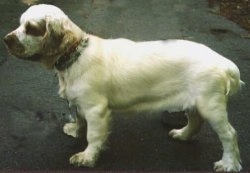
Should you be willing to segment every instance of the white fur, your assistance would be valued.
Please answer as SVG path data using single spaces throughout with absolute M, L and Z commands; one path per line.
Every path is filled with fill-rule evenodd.
M 189 122 L 187 126 L 179 130 L 173 130 L 169 133 L 173 138 L 184 140 L 189 139 L 200 127 L 201 117 L 209 122 L 218 134 L 224 147 L 223 159 L 215 164 L 215 171 L 238 171 L 241 169 L 239 152 L 237 144 L 236 132 L 229 123 L 227 119 L 226 104 L 228 95 L 238 89 L 240 84 L 239 71 L 237 67 L 229 60 L 225 58 L 203 45 L 188 41 L 181 40 L 177 40 L 146 42 L 134 42 L 124 39 L 104 40 L 90 35 L 90 45 L 83 53 L 78 63 L 74 64 L 72 68 L 64 74 L 65 80 L 65 90 L 63 91 L 69 100 L 73 100 L 76 105 L 81 109 L 88 121 L 93 121 L 94 126 L 91 130 L 94 136 L 98 136 L 98 146 L 93 148 L 99 148 L 106 139 L 108 131 L 107 127 L 98 122 L 104 122 L 103 118 L 108 115 L 108 110 L 119 111 L 179 111 L 186 110 L 189 114 Z M 197 109 L 202 117 L 197 116 L 198 112 L 193 113 L 192 109 Z M 86 110 L 96 113 L 90 115 Z M 79 162 L 73 158 L 73 162 Z
M 219 137 L 224 149 L 222 159 L 215 163 L 215 171 L 241 171 L 240 156 L 237 141 L 236 132 L 228 121 L 226 106 L 228 96 L 236 92 L 239 88 L 241 83 L 239 70 L 235 64 L 204 45 L 189 41 L 181 40 L 152 41 L 148 42 L 136 42 L 126 39 L 103 39 L 92 35 L 88 35 L 89 42 L 79 58 L 70 68 L 64 71 L 57 71 L 60 86 L 59 94 L 77 106 L 78 111 L 77 122 L 64 125 L 64 132 L 72 136 L 77 137 L 78 130 L 83 123 L 84 119 L 87 121 L 87 136 L 88 144 L 87 148 L 83 151 L 74 155 L 70 159 L 70 163 L 79 166 L 94 166 L 96 160 L 107 139 L 109 132 L 109 123 L 111 111 L 128 111 L 132 112 L 143 111 L 186 111 L 189 122 L 184 128 L 171 130 L 169 134 L 175 139 L 186 140 L 191 138 L 194 134 L 198 132 L 203 120 L 209 122 Z M 53 19 L 49 14 L 53 13 L 56 19 L 65 20 L 69 23 L 74 34 L 78 36 L 84 33 L 75 26 L 60 9 L 47 5 L 39 5 L 32 7 L 22 15 L 21 24 L 25 21 L 34 20 L 41 20 L 48 16 Z M 52 21 L 50 25 L 55 25 Z

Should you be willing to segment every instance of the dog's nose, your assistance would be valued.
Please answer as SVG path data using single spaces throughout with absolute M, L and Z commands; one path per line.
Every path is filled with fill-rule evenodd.
M 9 46 L 10 47 L 14 44 L 18 42 L 18 39 L 16 35 L 12 33 L 8 34 L 4 37 L 4 40 L 5 44 Z

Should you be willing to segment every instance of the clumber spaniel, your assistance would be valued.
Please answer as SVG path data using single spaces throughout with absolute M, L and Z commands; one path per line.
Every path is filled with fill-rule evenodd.
M 202 44 L 183 40 L 175 40 L 140 42 L 136 42 L 126 39 L 104 39 L 86 33 L 75 24 L 56 6 L 41 4 L 32 6 L 21 15 L 19 27 L 5 36 L 4 40 L 10 53 L 21 59 L 36 61 L 40 62 L 49 69 L 55 69 L 59 79 L 59 95 L 77 107 L 77 119 L 75 123 L 67 123 L 63 129 L 65 133 L 77 138 L 80 130 L 86 119 L 87 125 L 87 137 L 88 145 L 85 150 L 74 155 L 70 159 L 70 163 L 79 166 L 94 166 L 100 152 L 103 148 L 108 136 L 111 111 L 128 111 L 132 112 L 143 111 L 168 111 L 172 112 L 185 110 L 188 118 L 188 123 L 184 128 L 170 130 L 169 135 L 175 139 L 188 140 L 199 131 L 203 120 L 207 121 L 218 135 L 224 149 L 222 159 L 214 164 L 215 171 L 240 171 L 242 167 L 238 145 L 236 132 L 228 121 L 227 108 L 227 101 L 229 96 L 237 92 L 243 82 L 240 79 L 240 71 L 234 63 Z

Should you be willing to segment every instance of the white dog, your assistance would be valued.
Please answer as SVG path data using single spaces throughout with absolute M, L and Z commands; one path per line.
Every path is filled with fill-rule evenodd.
M 215 163 L 214 170 L 219 171 L 240 171 L 242 167 L 237 141 L 236 132 L 228 121 L 227 108 L 228 97 L 236 92 L 242 83 L 240 79 L 240 72 L 235 64 L 204 45 L 189 41 L 181 40 L 176 40 L 141 42 L 136 42 L 126 39 L 104 39 L 86 33 L 77 26 L 56 6 L 42 4 L 32 6 L 21 16 L 19 27 L 5 36 L 4 40 L 10 52 L 14 55 L 22 59 L 38 61 L 50 69 L 55 69 L 58 75 L 60 88 L 59 92 L 60 96 L 67 99 L 72 104 L 76 106 L 78 114 L 76 123 L 69 123 L 64 126 L 64 133 L 76 137 L 85 120 L 87 124 L 87 137 L 88 145 L 85 150 L 74 155 L 70 159 L 70 163 L 79 166 L 94 166 L 100 152 L 103 148 L 109 133 L 109 123 L 111 111 L 181 111 L 185 110 L 188 117 L 188 124 L 181 129 L 174 129 L 168 134 L 175 139 L 188 140 L 199 131 L 203 120 L 207 120 L 218 135 L 224 149 L 222 159 Z

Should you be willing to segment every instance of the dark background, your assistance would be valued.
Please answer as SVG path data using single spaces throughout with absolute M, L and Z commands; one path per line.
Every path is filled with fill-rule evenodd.
M 181 127 L 185 121 L 181 113 L 172 115 L 167 113 L 159 114 L 140 114 L 136 115 L 114 114 L 113 119 L 113 130 L 109 140 L 109 148 L 102 153 L 94 169 L 83 168 L 75 168 L 68 163 L 68 158 L 86 147 L 86 139 L 73 139 L 63 134 L 62 129 L 64 123 L 68 121 L 69 115 L 75 112 L 69 109 L 66 101 L 59 98 L 57 94 L 58 86 L 58 81 L 53 71 L 47 71 L 38 64 L 19 60 L 8 54 L 2 41 L 0 47 L 0 170 L 86 170 L 91 171 L 95 170 L 154 171 L 212 171 L 214 161 L 221 159 L 222 148 L 217 136 L 206 123 L 195 139 L 188 142 L 173 141 L 167 134 L 172 128 Z M 228 108 L 230 121 L 238 132 L 239 142 L 243 164 L 243 171 L 250 171 L 249 145 L 250 137 L 249 126 L 250 116 L 249 106 L 250 98 L 250 90 L 248 85 L 250 81 L 249 71 L 250 67 L 250 55 L 249 24 L 249 2 L 245 0 L 235 2 L 231 1 L 220 1 L 212 0 L 208 1 L 186 0 L 60 0 L 9 0 L 0 2 L 0 34 L 1 38 L 19 25 L 19 16 L 33 3 L 47 3 L 56 5 L 62 9 L 74 22 L 85 30 L 105 38 L 126 37 L 136 41 L 166 39 L 186 39 L 195 41 L 205 44 L 235 62 L 241 71 L 242 79 L 246 84 L 240 93 L 230 99 Z M 237 22 L 240 26 L 233 22 Z

